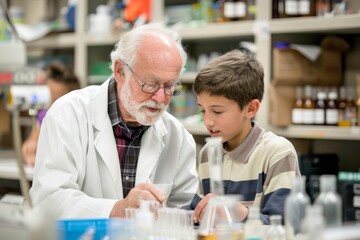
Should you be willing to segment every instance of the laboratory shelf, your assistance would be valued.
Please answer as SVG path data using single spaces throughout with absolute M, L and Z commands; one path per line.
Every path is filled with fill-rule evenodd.
M 193 83 L 198 73 L 196 72 L 185 72 L 181 74 L 180 79 L 181 83 L 185 83 L 189 84 Z
M 47 48 L 51 49 L 68 48 L 74 48 L 77 40 L 77 37 L 75 33 L 71 32 L 72 33 L 54 33 L 47 36 L 38 40 L 26 43 L 27 47 L 32 48 Z
M 315 125 L 307 126 L 301 126 L 291 125 L 291 126 L 284 128 L 275 127 L 273 126 L 267 129 L 279 135 L 290 138 L 307 139 L 322 139 L 343 140 L 360 140 L 360 127 L 348 127 L 326 126 L 313 126 Z
M 322 32 L 332 32 L 336 31 L 337 33 L 342 32 L 360 32 L 360 14 L 351 14 L 347 15 L 344 15 L 332 17 L 310 17 L 294 18 L 274 19 L 270 21 L 269 29 L 272 34 L 291 33 L 299 33 Z
M 107 34 L 101 35 L 86 34 L 84 40 L 87 46 L 102 46 L 113 45 L 117 43 L 123 33 L 119 31 L 113 31 Z
M 253 36 L 253 29 L 254 21 L 240 21 L 236 22 L 212 23 L 206 23 L 193 25 L 189 26 L 190 25 L 184 25 L 173 28 L 178 31 L 181 36 L 183 40 L 209 39 L 214 38 L 224 38 L 246 36 Z

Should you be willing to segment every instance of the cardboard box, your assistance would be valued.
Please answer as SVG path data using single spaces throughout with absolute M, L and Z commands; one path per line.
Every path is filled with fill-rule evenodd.
M 342 68 L 341 59 L 341 51 L 323 50 L 315 62 L 313 62 L 307 58 L 298 51 L 294 49 L 288 48 L 282 49 L 274 48 L 273 53 L 273 64 L 274 84 L 281 85 L 303 85 L 308 84 L 312 85 L 335 86 L 341 85 Z
M 269 108 L 270 121 L 272 125 L 280 127 L 285 127 L 291 124 L 291 119 L 292 105 L 296 95 L 296 86 L 283 86 L 271 84 L 269 88 L 269 95 L 270 101 L 269 105 L 270 109 Z

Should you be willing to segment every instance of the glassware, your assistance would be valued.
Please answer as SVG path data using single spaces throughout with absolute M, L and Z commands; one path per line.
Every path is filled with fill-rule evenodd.
M 209 240 L 213 239 L 220 240 L 224 239 L 244 240 L 244 234 L 243 225 L 240 220 L 240 205 L 241 195 L 216 195 L 209 200 L 207 208 L 204 216 L 200 224 L 198 231 L 198 240 Z
M 224 194 L 224 190 L 222 176 L 222 161 L 223 157 L 222 152 L 222 138 L 220 137 L 216 137 L 212 138 L 207 138 L 205 139 L 207 143 L 207 151 L 209 164 L 210 184 L 211 193 L 218 195 L 222 195 Z
M 287 235 L 287 239 L 294 239 L 297 234 L 300 233 L 301 225 L 303 219 L 305 215 L 306 207 L 310 205 L 310 200 L 309 196 L 305 193 L 305 185 L 306 177 L 302 176 L 294 179 L 294 184 L 293 188 L 288 196 L 285 201 L 285 224 Z
M 280 215 L 273 215 L 271 216 L 270 217 L 270 225 L 265 234 L 265 240 L 286 240 L 286 232 L 284 227 L 282 224 L 282 216 Z
M 341 226 L 342 222 L 342 200 L 340 196 L 336 191 L 336 179 L 337 181 L 336 175 L 320 175 L 320 193 L 315 200 L 314 204 L 321 205 L 323 209 L 323 213 L 327 228 L 328 227 Z

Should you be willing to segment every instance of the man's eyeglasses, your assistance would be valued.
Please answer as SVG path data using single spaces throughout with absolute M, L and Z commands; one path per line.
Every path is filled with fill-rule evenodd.
M 155 93 L 161 88 L 163 88 L 166 95 L 172 96 L 176 96 L 181 94 L 182 90 L 182 85 L 180 81 L 175 81 L 177 82 L 171 83 L 169 82 L 164 84 L 163 87 L 162 87 L 158 84 L 152 83 L 147 83 L 143 81 L 139 80 L 139 79 L 135 73 L 127 63 L 124 64 L 129 68 L 129 69 L 135 78 L 141 86 L 142 91 L 146 93 L 153 94 Z

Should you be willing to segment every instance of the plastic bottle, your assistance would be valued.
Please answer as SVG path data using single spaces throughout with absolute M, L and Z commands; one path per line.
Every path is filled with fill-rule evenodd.
M 235 0 L 235 6 L 234 4 L 235 10 L 235 20 L 246 20 L 247 18 L 247 0 Z
M 292 17 L 298 17 L 299 15 L 299 1 L 297 0 L 283 0 L 283 17 L 287 18 Z
M 356 95 L 355 90 L 353 87 L 349 86 L 347 88 L 347 103 L 345 112 L 346 118 L 349 122 L 351 127 L 352 126 L 357 126 L 358 124 L 358 117 L 357 119 L 358 114 L 356 102 Z
M 271 216 L 270 217 L 270 225 L 265 234 L 265 240 L 286 240 L 286 232 L 285 228 L 282 224 L 282 216 L 280 215 L 273 215 Z
M 245 235 L 245 239 L 248 240 L 259 240 L 263 239 L 262 226 L 263 224 L 261 220 L 260 219 L 260 212 L 259 207 L 254 206 L 250 206 L 249 209 L 249 211 L 247 219 L 244 225 Z
M 315 198 L 314 204 L 320 205 L 323 209 L 323 213 L 326 225 L 326 227 L 333 227 L 342 225 L 342 200 L 340 196 L 336 191 L 336 183 L 337 177 L 334 175 L 320 175 L 320 193 L 316 199 Z
M 297 234 L 300 233 L 301 227 L 301 223 L 305 216 L 306 209 L 310 204 L 310 199 L 305 190 L 305 183 L 306 179 L 305 175 L 300 177 L 296 177 L 294 180 L 293 188 L 288 196 L 285 201 L 285 224 L 287 239 L 294 239 Z
M 299 13 L 301 17 L 310 16 L 315 16 L 317 12 L 316 9 L 317 5 L 316 4 L 316 0 L 299 0 Z

